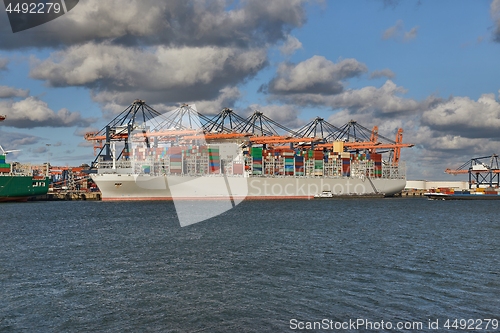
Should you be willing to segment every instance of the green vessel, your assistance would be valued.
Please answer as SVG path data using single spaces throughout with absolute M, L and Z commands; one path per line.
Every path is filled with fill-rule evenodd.
M 47 194 L 49 186 L 49 178 L 44 176 L 37 176 L 14 172 L 10 164 L 5 163 L 5 155 L 0 155 L 0 202 L 7 201 L 27 201 L 30 197 Z

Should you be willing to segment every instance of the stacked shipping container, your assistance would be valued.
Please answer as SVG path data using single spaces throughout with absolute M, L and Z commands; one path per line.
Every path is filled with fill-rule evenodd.
M 182 147 L 171 147 L 168 152 L 170 156 L 170 173 L 175 174 L 182 174 Z
M 283 150 L 281 154 L 283 156 L 284 162 L 284 175 L 293 176 L 294 174 L 294 158 L 295 152 L 292 150 Z
M 251 170 L 252 175 L 282 176 L 335 177 L 357 177 L 363 175 L 371 177 L 382 178 L 382 154 L 365 154 L 307 149 L 299 150 L 287 149 L 264 149 L 258 146 L 243 151 L 243 159 L 238 159 L 233 160 L 234 156 L 228 153 L 215 143 L 205 146 L 177 146 L 158 148 L 136 148 L 134 157 L 143 161 L 142 165 L 136 164 L 141 173 L 186 174 L 192 175 L 215 174 L 243 175 L 245 170 Z M 0 163 L 5 160 L 0 158 Z
M 209 163 L 209 170 L 210 174 L 220 174 L 221 170 L 221 163 L 220 159 L 219 148 L 217 147 L 209 147 L 208 149 Z
M 374 163 L 374 173 L 373 177 L 380 178 L 382 177 L 382 156 L 383 155 L 374 153 L 370 155 L 371 159 Z
M 262 175 L 263 165 L 262 157 L 263 149 L 260 147 L 252 147 L 251 149 L 252 163 L 252 174 L 255 175 Z
M 0 173 L 10 173 L 11 169 L 11 165 L 7 163 L 6 163 L 5 159 L 5 155 L 0 155 Z

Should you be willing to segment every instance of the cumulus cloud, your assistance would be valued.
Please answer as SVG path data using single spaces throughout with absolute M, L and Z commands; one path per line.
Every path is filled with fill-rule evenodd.
M 355 114 L 366 113 L 376 114 L 377 116 L 392 117 L 397 113 L 412 113 L 420 111 L 428 105 L 431 101 L 420 102 L 410 98 L 405 98 L 400 95 L 405 95 L 406 91 L 403 87 L 398 86 L 390 80 L 387 80 L 380 88 L 369 86 L 358 89 L 347 90 L 337 94 L 331 95 L 327 95 L 308 93 L 301 93 L 288 96 L 273 96 L 271 97 L 294 104 L 305 106 L 325 106 L 335 110 L 344 108 Z
M 197 1 L 171 0 L 172 1 L 154 0 L 147 1 L 135 0 L 127 1 L 126 5 L 120 0 L 90 0 L 82 1 L 69 13 L 34 30 L 23 31 L 23 39 L 10 33 L 6 15 L 0 16 L 0 25 L 3 30 L 1 48 L 38 47 L 51 47 L 80 44 L 95 40 L 111 40 L 122 45 L 174 45 L 205 46 L 209 45 L 246 47 L 274 43 L 285 38 L 293 28 L 302 26 L 306 19 L 304 4 L 309 0 L 247 0 L 233 1 L 229 0 Z
M 409 42 L 410 41 L 417 37 L 419 28 L 418 26 L 412 27 L 409 31 L 405 31 L 404 24 L 403 20 L 398 20 L 394 26 L 390 27 L 383 32 L 382 37 L 383 40 L 393 39 L 397 41 Z
M 463 136 L 470 138 L 500 138 L 500 104 L 495 98 L 495 94 L 483 94 L 476 102 L 468 97 L 454 97 L 443 103 L 441 103 L 423 113 L 422 118 L 422 123 L 430 127 L 431 129 L 443 132 L 447 134 Z
M 292 54 L 297 50 L 302 48 L 302 44 L 296 37 L 289 35 L 282 46 L 280 48 L 280 52 L 285 55 L 287 55 L 287 56 Z
M 322 56 L 317 55 L 297 64 L 289 63 L 282 63 L 279 67 L 276 76 L 271 80 L 267 86 L 262 86 L 260 90 L 275 94 L 283 95 L 290 94 L 306 93 L 317 94 L 337 94 L 344 90 L 341 80 L 355 77 L 367 72 L 367 66 L 354 59 L 345 59 L 338 62 L 334 63 Z
M 495 24 L 494 39 L 496 42 L 500 42 L 500 0 L 493 0 L 490 6 L 490 13 L 493 20 Z
M 369 86 L 356 90 L 350 90 L 338 95 L 328 97 L 328 103 L 333 108 L 347 108 L 361 112 L 369 111 L 385 114 L 389 114 L 401 112 L 409 112 L 418 110 L 420 106 L 418 102 L 412 99 L 406 99 L 399 94 L 405 94 L 406 90 L 402 87 L 398 86 L 390 80 L 388 80 L 379 88 Z
M 370 76 L 371 79 L 375 79 L 379 78 L 384 77 L 391 79 L 395 77 L 395 73 L 392 70 L 388 69 L 384 69 L 382 70 L 376 70 L 371 73 Z
M 125 7 L 122 1 L 114 0 L 105 1 L 89 0 L 81 3 L 62 18 L 23 32 L 23 38 L 14 38 L 10 32 L 5 34 L 0 49 L 11 49 L 27 47 L 47 47 L 59 51 L 51 53 L 47 59 L 32 58 L 30 76 L 54 87 L 78 86 L 88 88 L 94 101 L 102 105 L 105 117 L 111 117 L 138 98 L 145 100 L 150 105 L 169 107 L 191 101 L 199 101 L 204 108 L 213 112 L 222 104 L 234 104 L 234 98 L 228 95 L 228 91 L 252 78 L 268 64 L 268 49 L 283 42 L 282 51 L 288 54 L 301 47 L 300 41 L 290 35 L 292 29 L 302 26 L 306 20 L 305 4 L 309 2 L 322 2 L 317 0 L 229 0 L 197 1 L 130 0 Z
M 28 97 L 29 95 L 29 90 L 19 89 L 14 88 L 6 86 L 0 86 L 0 98 L 4 98 L 23 97 Z
M 93 119 L 86 118 L 82 118 L 79 112 L 71 112 L 64 108 L 56 112 L 50 109 L 46 103 L 34 97 L 26 97 L 28 98 L 16 102 L 10 101 L 6 101 L 0 102 L 0 113 L 5 114 L 9 120 L 9 126 L 21 128 L 44 127 L 68 127 L 77 125 L 86 126 L 93 122 Z
M 267 64 L 266 49 L 244 49 L 229 47 L 192 47 L 169 48 L 161 46 L 145 50 L 109 44 L 88 43 L 83 45 L 74 46 L 58 53 L 43 61 L 33 60 L 30 75 L 34 78 L 47 81 L 51 86 L 85 86 L 114 95 L 119 104 L 128 104 L 139 95 L 153 103 L 168 101 L 174 103 L 198 98 L 207 99 L 216 98 L 220 90 L 226 86 L 232 86 L 254 75 Z

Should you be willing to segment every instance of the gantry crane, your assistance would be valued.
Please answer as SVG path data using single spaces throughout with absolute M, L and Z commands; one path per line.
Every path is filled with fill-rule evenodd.
M 213 123 L 210 118 L 203 115 L 190 105 L 184 104 L 173 111 L 163 114 L 153 109 L 142 100 L 137 99 L 102 129 L 99 131 L 86 133 L 84 137 L 86 140 L 94 142 L 94 151 L 97 156 L 94 162 L 95 163 L 100 156 L 104 161 L 116 160 L 122 157 L 129 159 L 129 142 L 136 141 L 144 142 L 146 147 L 150 149 L 152 140 L 176 141 L 183 136 L 192 135 L 203 133 L 203 128 Z M 123 148 L 117 158 L 111 155 L 111 142 L 116 142 L 118 141 L 123 142 Z M 133 132 L 141 132 L 134 134 L 132 135 Z
M 204 141 L 239 140 L 244 145 L 251 145 L 255 144 L 270 145 L 278 149 L 284 148 L 277 144 L 289 144 L 288 148 L 333 149 L 334 142 L 343 141 L 342 149 L 349 151 L 366 151 L 372 153 L 382 150 L 387 150 L 391 152 L 392 165 L 397 166 L 400 159 L 401 148 L 414 146 L 403 142 L 403 129 L 398 129 L 395 142 L 379 134 L 377 125 L 371 130 L 352 120 L 341 127 L 337 127 L 318 117 L 313 120 L 298 130 L 292 130 L 278 123 L 257 110 L 246 118 L 241 117 L 228 108 L 223 109 L 218 115 L 210 118 L 198 112 L 194 106 L 184 104 L 175 110 L 164 114 L 158 112 L 149 106 L 142 100 L 136 100 L 100 131 L 85 134 L 85 139 L 94 142 L 95 153 L 100 149 L 94 164 L 100 156 L 102 161 L 117 160 L 121 158 L 129 159 L 129 145 L 131 141 L 144 143 L 146 148 L 156 147 L 160 141 L 185 144 Z M 114 151 L 116 141 L 121 141 L 123 148 L 116 158 Z M 111 145 L 113 141 L 113 155 L 111 151 Z
M 371 131 L 365 127 L 359 124 L 356 121 L 352 120 L 341 127 L 339 131 L 333 133 L 330 137 L 337 141 L 339 140 L 343 141 L 344 148 L 351 151 L 356 150 L 367 150 L 371 153 L 374 153 L 378 150 L 390 150 L 392 153 L 392 165 L 395 166 L 399 164 L 402 148 L 406 148 L 414 146 L 413 144 L 409 144 L 403 143 L 403 129 L 398 129 L 395 140 L 394 141 L 383 136 L 378 133 L 378 127 L 375 125 Z M 333 148 L 333 143 L 331 142 L 314 145 L 316 149 L 329 149 Z M 383 139 L 383 141 L 378 140 Z
M 452 175 L 468 174 L 469 182 L 469 188 L 472 188 L 472 184 L 476 184 L 476 186 L 485 185 L 500 187 L 500 170 L 499 166 L 498 155 L 494 154 L 487 156 L 473 158 L 466 162 L 456 169 L 446 169 L 445 172 Z

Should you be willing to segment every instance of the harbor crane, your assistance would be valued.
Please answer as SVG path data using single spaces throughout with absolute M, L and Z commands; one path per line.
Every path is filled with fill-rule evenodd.
M 472 188 L 472 184 L 476 184 L 476 186 L 485 185 L 500 187 L 500 171 L 498 157 L 497 153 L 492 155 L 474 158 L 471 159 L 456 169 L 446 169 L 444 173 L 455 175 L 468 174 L 469 182 L 469 188 Z

